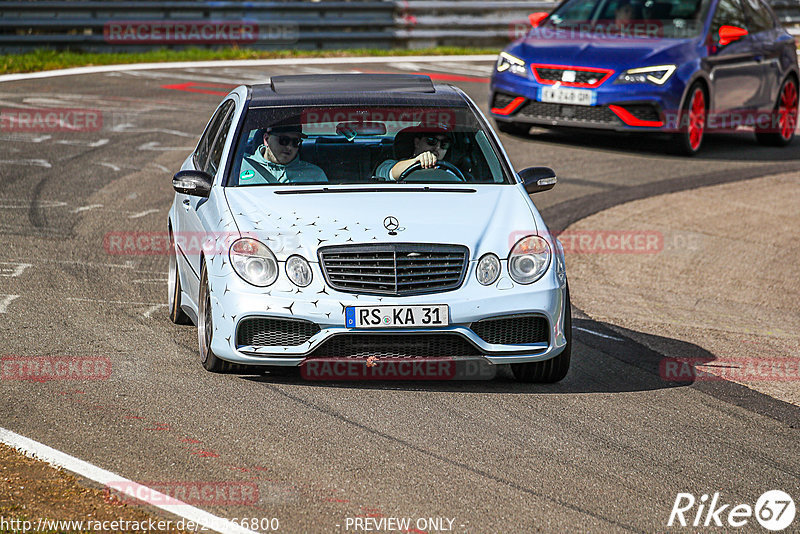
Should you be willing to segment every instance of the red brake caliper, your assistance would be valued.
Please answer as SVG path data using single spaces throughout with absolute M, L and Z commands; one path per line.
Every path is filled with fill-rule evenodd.
M 784 87 L 781 97 L 781 101 L 779 109 L 779 119 L 782 137 L 787 140 L 791 137 L 796 127 L 798 111 L 798 97 L 797 88 L 793 81 L 789 81 Z
M 701 89 L 697 89 L 693 95 L 689 112 L 689 140 L 691 148 L 696 151 L 702 141 L 705 125 L 705 106 L 704 95 Z

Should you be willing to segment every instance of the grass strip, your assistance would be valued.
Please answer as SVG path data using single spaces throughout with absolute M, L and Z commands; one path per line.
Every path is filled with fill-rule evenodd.
M 0 55 L 0 74 L 31 72 L 86 66 L 139 63 L 191 61 L 258 59 L 306 58 L 342 58 L 360 56 L 393 56 L 497 54 L 497 48 L 435 47 L 420 49 L 374 49 L 318 50 L 258 50 L 242 48 L 209 49 L 191 48 L 181 50 L 161 49 L 138 53 L 95 53 L 41 49 L 25 53 Z

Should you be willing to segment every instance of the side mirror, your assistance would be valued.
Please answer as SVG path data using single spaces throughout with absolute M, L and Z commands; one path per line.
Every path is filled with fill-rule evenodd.
M 183 170 L 175 174 L 173 178 L 173 187 L 176 192 L 206 198 L 209 196 L 213 180 L 213 177 L 204 171 L 194 170 Z
M 548 12 L 537 12 L 535 13 L 531 13 L 528 17 L 529 22 L 531 23 L 532 27 L 536 28 L 549 14 Z
M 743 28 L 735 26 L 721 26 L 718 32 L 720 46 L 725 46 L 749 34 L 747 30 Z
M 530 194 L 547 191 L 553 188 L 557 182 L 557 178 L 555 173 L 551 168 L 545 167 L 532 167 L 522 170 L 519 174 L 523 181 L 526 192 Z

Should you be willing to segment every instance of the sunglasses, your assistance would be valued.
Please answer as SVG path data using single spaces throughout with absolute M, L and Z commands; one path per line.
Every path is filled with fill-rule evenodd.
M 437 137 L 431 136 L 423 139 L 425 143 L 431 146 L 435 147 L 437 146 L 444 150 L 450 149 L 452 142 L 449 138 L 441 139 Z
M 278 143 L 282 146 L 287 146 L 291 144 L 293 147 L 298 148 L 302 144 L 303 140 L 302 138 L 291 137 L 287 136 L 278 136 Z

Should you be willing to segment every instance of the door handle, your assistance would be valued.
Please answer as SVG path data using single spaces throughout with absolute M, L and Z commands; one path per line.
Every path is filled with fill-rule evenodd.
M 188 199 L 184 199 L 183 202 L 184 209 L 188 211 L 190 208 L 190 200 Z

